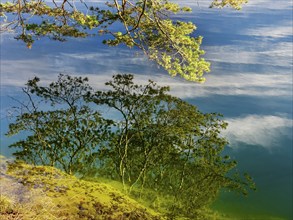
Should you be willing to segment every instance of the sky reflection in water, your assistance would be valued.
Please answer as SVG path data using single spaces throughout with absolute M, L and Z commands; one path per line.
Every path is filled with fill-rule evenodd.
M 183 1 L 187 5 L 192 5 L 194 12 L 181 18 L 185 20 L 193 20 L 198 27 L 196 33 L 204 36 L 203 47 L 206 51 L 206 57 L 212 64 L 212 71 L 207 75 L 207 82 L 202 85 L 187 82 L 179 78 L 171 78 L 162 69 L 158 69 L 154 63 L 148 61 L 141 53 L 121 47 L 117 48 L 109 48 L 101 44 L 99 39 L 93 38 L 70 40 L 66 43 L 53 42 L 48 40 L 37 41 L 31 50 L 26 49 L 25 45 L 14 40 L 12 35 L 8 34 L 1 35 L 1 153 L 8 155 L 12 152 L 6 147 L 16 139 L 4 137 L 8 125 L 7 112 L 11 106 L 16 104 L 8 96 L 21 97 L 20 89 L 28 79 L 36 75 L 48 82 L 56 79 L 59 73 L 64 73 L 72 75 L 85 75 L 89 77 L 92 85 L 100 89 L 104 87 L 104 83 L 115 73 L 134 73 L 138 82 L 145 82 L 150 78 L 156 81 L 161 85 L 170 85 L 173 94 L 181 97 L 198 106 L 200 110 L 207 112 L 220 112 L 224 115 L 230 126 L 223 134 L 229 139 L 231 144 L 226 151 L 239 161 L 239 170 L 249 172 L 255 179 L 258 189 L 257 193 L 251 193 L 248 198 L 241 198 L 232 194 L 223 194 L 215 205 L 217 209 L 242 216 L 246 219 L 259 216 L 283 217 L 285 219 L 292 219 L 292 8 L 290 1 L 280 0 L 252 0 L 241 12 L 236 12 L 229 9 L 219 10 L 207 9 L 207 1 Z

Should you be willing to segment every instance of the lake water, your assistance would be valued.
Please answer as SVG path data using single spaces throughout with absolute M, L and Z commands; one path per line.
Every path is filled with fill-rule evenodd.
M 207 1 L 186 0 L 184 4 L 193 6 L 193 13 L 177 16 L 184 20 L 192 20 L 198 28 L 195 34 L 204 36 L 203 47 L 206 52 L 205 58 L 212 63 L 212 71 L 207 76 L 207 82 L 203 84 L 190 83 L 178 78 L 172 78 L 164 71 L 148 60 L 137 51 L 128 49 L 124 47 L 114 48 L 109 48 L 101 44 L 101 39 L 97 38 L 77 39 L 71 39 L 65 43 L 55 42 L 48 40 L 37 41 L 31 50 L 27 49 L 24 44 L 13 39 L 13 34 L 2 34 L 1 40 L 1 153 L 9 157 L 12 152 L 7 146 L 19 137 L 8 138 L 4 135 L 10 122 L 8 117 L 11 106 L 16 104 L 11 98 L 21 98 L 21 88 L 27 80 L 37 75 L 43 80 L 48 82 L 56 79 L 59 73 L 88 76 L 92 85 L 101 88 L 106 81 L 115 73 L 130 73 L 135 74 L 138 81 L 144 82 L 150 78 L 161 84 L 171 85 L 172 93 L 196 105 L 204 112 L 218 112 L 224 114 L 225 120 L 229 122 L 229 127 L 223 134 L 230 140 L 230 145 L 226 151 L 234 158 L 239 161 L 239 171 L 246 171 L 252 175 L 257 185 L 257 192 L 251 192 L 247 199 L 234 194 L 223 193 L 214 205 L 214 209 L 236 216 L 240 219 L 292 219 L 292 82 L 292 2 L 284 0 L 253 0 L 240 11 L 208 9 Z

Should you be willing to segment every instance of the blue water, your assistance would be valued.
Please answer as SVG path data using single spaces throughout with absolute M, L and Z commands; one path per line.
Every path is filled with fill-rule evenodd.
M 212 72 L 207 74 L 207 82 L 201 85 L 187 82 L 179 78 L 172 78 L 164 71 L 148 60 L 137 50 L 131 50 L 125 47 L 109 48 L 101 44 L 101 40 L 94 37 L 76 40 L 72 39 L 65 43 L 43 40 L 35 43 L 30 51 L 24 44 L 13 39 L 13 34 L 5 34 L 1 36 L 1 109 L 0 113 L 1 123 L 1 154 L 9 156 L 13 151 L 7 147 L 21 136 L 8 138 L 4 135 L 10 122 L 11 106 L 16 105 L 11 97 L 22 99 L 21 88 L 28 79 L 36 75 L 47 82 L 55 80 L 60 72 L 72 75 L 87 75 L 92 85 L 99 88 L 116 73 L 130 73 L 135 74 L 138 81 L 143 82 L 150 78 L 161 84 L 171 85 L 172 93 L 196 105 L 204 112 L 221 112 L 229 123 L 229 127 L 223 134 L 230 140 L 230 146 L 225 150 L 234 158 L 239 161 L 239 170 L 248 172 L 253 176 L 258 188 L 257 192 L 251 192 L 247 199 L 233 194 L 223 193 L 214 205 L 215 209 L 238 217 L 242 219 L 262 219 L 275 218 L 292 219 L 292 91 L 292 5 L 290 1 L 280 0 L 253 0 L 239 12 L 228 9 L 216 10 L 208 9 L 206 1 L 185 1 L 184 4 L 192 4 L 193 13 L 185 15 L 176 15 L 179 19 L 194 21 L 198 28 L 194 35 L 204 35 L 203 46 L 206 52 L 205 58 L 212 63 Z

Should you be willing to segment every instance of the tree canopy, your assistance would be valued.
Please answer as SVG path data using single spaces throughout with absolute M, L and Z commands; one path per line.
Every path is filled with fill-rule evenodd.
M 109 89 L 104 91 L 94 90 L 87 84 L 87 78 L 75 77 L 60 75 L 57 81 L 45 86 L 40 86 L 38 77 L 28 81 L 27 87 L 23 90 L 29 100 L 20 106 L 21 111 L 17 114 L 15 123 L 10 123 L 8 135 L 14 135 L 24 131 L 27 137 L 11 145 L 18 150 L 14 154 L 17 158 L 36 165 L 47 165 L 59 168 L 70 174 L 76 174 L 80 176 L 103 177 L 119 181 L 123 184 L 125 192 L 132 193 L 134 189 L 140 189 L 139 195 L 146 189 L 154 191 L 153 204 L 158 196 L 163 197 L 165 202 L 161 205 L 167 212 L 169 219 L 180 216 L 196 220 L 200 211 L 214 201 L 220 190 L 224 188 L 246 194 L 249 189 L 253 189 L 254 185 L 249 175 L 241 175 L 233 170 L 237 164 L 222 152 L 229 142 L 219 134 L 227 125 L 217 113 L 202 113 L 194 106 L 178 98 L 168 94 L 169 88 L 159 86 L 151 80 L 145 85 L 139 85 L 134 83 L 132 75 L 115 75 L 112 80 L 106 83 Z M 51 108 L 44 109 L 44 103 L 51 104 Z M 108 109 L 100 113 L 97 109 Z
M 55 40 L 64 41 L 69 37 L 85 37 L 94 34 L 105 35 L 103 43 L 112 46 L 123 44 L 141 49 L 148 58 L 154 61 L 168 71 L 171 76 L 179 75 L 188 81 L 205 82 L 204 74 L 210 70 L 210 64 L 202 56 L 205 52 L 200 48 L 202 41 L 202 36 L 193 37 L 196 26 L 192 22 L 176 20 L 173 16 L 178 13 L 187 13 L 191 11 L 191 7 L 182 7 L 178 4 L 168 0 L 117 0 L 105 1 L 104 4 L 91 2 L 87 3 L 81 0 L 80 2 L 64 0 L 63 1 L 25 0 L 14 0 L 0 3 L 0 13 L 2 20 L 1 31 L 9 31 L 16 30 L 16 39 L 21 40 L 30 48 L 35 40 L 46 36 Z M 247 0 L 213 0 L 210 7 L 222 7 L 229 6 L 239 10 Z

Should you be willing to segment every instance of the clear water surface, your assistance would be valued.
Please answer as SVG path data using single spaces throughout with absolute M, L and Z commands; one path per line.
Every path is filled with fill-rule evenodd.
M 252 192 L 246 199 L 234 194 L 223 193 L 214 205 L 215 209 L 239 219 L 292 219 L 292 85 L 292 4 L 287 0 L 253 0 L 240 11 L 234 11 L 230 9 L 208 9 L 208 1 L 187 0 L 180 3 L 192 6 L 193 12 L 186 15 L 177 15 L 180 19 L 193 21 L 198 28 L 194 35 L 204 35 L 203 47 L 206 51 L 205 58 L 212 63 L 212 71 L 207 76 L 207 82 L 203 84 L 196 84 L 187 82 L 178 78 L 170 78 L 167 73 L 145 58 L 142 54 L 124 47 L 114 48 L 109 48 L 101 44 L 101 39 L 97 38 L 77 39 L 71 39 L 65 43 L 43 40 L 35 43 L 32 49 L 28 50 L 23 43 L 15 41 L 12 34 L 5 34 L 1 35 L 1 132 L 1 153 L 9 157 L 12 152 L 7 146 L 20 137 L 8 138 L 4 135 L 7 130 L 10 109 L 15 103 L 11 97 L 21 99 L 21 88 L 30 77 L 37 76 L 48 82 L 56 79 L 59 73 L 88 76 L 92 85 L 101 88 L 106 81 L 115 73 L 131 73 L 136 75 L 137 80 L 143 82 L 150 78 L 161 84 L 171 85 L 172 93 L 196 105 L 204 112 L 219 112 L 225 115 L 225 120 L 229 122 L 229 127 L 223 134 L 231 141 L 227 151 L 234 158 L 239 161 L 239 170 L 248 172 L 253 176 L 258 188 L 257 192 Z

